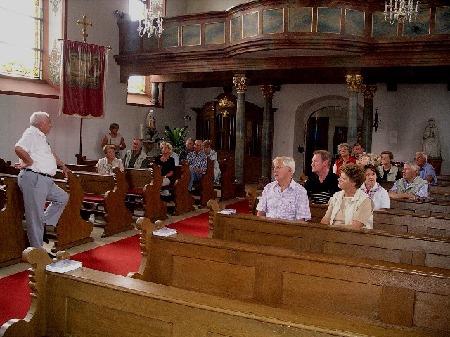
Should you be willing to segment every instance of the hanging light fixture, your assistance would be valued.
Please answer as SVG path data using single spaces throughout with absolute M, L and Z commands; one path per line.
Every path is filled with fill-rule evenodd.
M 144 9 L 144 17 L 139 20 L 139 26 L 137 30 L 141 38 L 146 34 L 150 38 L 153 34 L 159 39 L 163 31 L 163 27 L 162 6 L 163 5 L 162 0 L 149 0 L 149 7 Z
M 390 24 L 394 24 L 397 21 L 401 23 L 406 22 L 410 22 L 416 19 L 418 12 L 419 1 L 409 0 L 389 0 L 389 5 L 387 0 L 385 4 L 384 16 L 386 21 L 389 19 Z

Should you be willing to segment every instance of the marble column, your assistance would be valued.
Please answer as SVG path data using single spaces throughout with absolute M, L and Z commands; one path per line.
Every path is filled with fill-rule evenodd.
M 245 93 L 247 89 L 248 80 L 249 79 L 242 75 L 238 75 L 233 77 L 233 83 L 236 89 L 237 94 L 236 115 L 236 137 L 235 160 L 235 176 L 237 187 L 236 194 L 245 194 L 244 177 L 244 163 L 245 141 Z
M 271 154 L 272 156 L 273 135 L 271 131 L 273 128 L 273 112 L 272 107 L 273 95 L 276 90 L 274 85 L 261 85 L 261 91 L 263 95 L 265 104 L 263 113 L 262 136 L 261 156 L 262 160 L 261 162 L 262 168 L 261 172 L 260 185 L 264 186 L 270 181 L 272 161 Z
M 373 122 L 373 101 L 374 95 L 377 90 L 377 86 L 373 85 L 369 85 L 363 84 L 361 87 L 361 91 L 363 92 L 364 98 L 363 123 L 362 121 L 362 145 L 366 152 L 371 152 L 372 138 Z
M 360 86 L 363 80 L 361 75 L 346 75 L 346 82 L 348 86 L 349 92 L 348 122 L 348 126 L 347 141 L 351 149 L 353 145 L 357 140 L 357 118 L 358 98 L 358 94 L 360 90 Z

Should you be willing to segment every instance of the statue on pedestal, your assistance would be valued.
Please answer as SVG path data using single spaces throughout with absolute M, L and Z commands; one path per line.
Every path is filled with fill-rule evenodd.
M 441 149 L 438 130 L 434 119 L 430 118 L 425 128 L 423 135 L 423 150 L 427 155 L 429 159 L 441 159 Z

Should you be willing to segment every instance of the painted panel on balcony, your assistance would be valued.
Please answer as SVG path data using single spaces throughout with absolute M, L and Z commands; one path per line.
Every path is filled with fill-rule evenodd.
M 238 17 L 233 17 L 230 21 L 230 38 L 231 42 L 237 41 L 241 39 L 242 39 L 242 17 L 240 16 L 236 16 Z
M 437 7 L 436 9 L 435 22 L 436 20 L 435 29 L 436 34 L 450 34 L 450 7 Z
M 398 34 L 398 26 L 396 21 L 394 24 L 390 24 L 389 19 L 389 17 L 386 21 L 383 12 L 374 12 L 372 16 L 372 36 L 375 37 L 396 37 Z
M 265 34 L 270 34 L 281 33 L 283 32 L 284 22 L 283 17 L 284 19 L 283 11 L 282 7 L 279 9 L 272 9 L 264 10 L 263 13 L 263 22 L 262 33 Z
M 182 26 L 182 45 L 185 46 L 191 46 L 200 45 L 201 43 L 201 25 L 199 24 L 195 24 L 191 25 L 188 25 Z
M 345 12 L 345 28 L 346 34 L 359 36 L 363 36 L 364 34 L 364 28 L 365 24 L 364 17 L 364 12 L 350 9 L 346 9 Z
M 158 46 L 158 38 L 154 35 L 153 35 L 149 37 L 148 38 L 146 34 L 143 38 L 143 51 L 155 48 L 159 47 Z
M 225 42 L 225 23 L 223 22 L 218 22 L 214 23 L 209 23 L 205 24 L 204 28 L 205 30 L 205 43 L 206 45 L 217 44 L 224 44 Z
M 289 10 L 289 23 L 288 27 L 289 32 L 304 32 L 308 33 L 312 32 L 312 23 L 313 7 L 290 7 Z
M 317 7 L 318 15 L 317 32 L 322 33 L 340 33 L 341 29 L 341 9 L 337 8 Z
M 165 28 L 163 32 L 161 37 L 162 41 L 162 46 L 165 47 L 177 47 L 178 45 L 178 26 L 174 26 L 166 28 Z
M 430 9 L 426 8 L 421 9 L 419 6 L 419 12 L 415 18 L 414 16 L 410 23 L 405 19 L 404 25 L 404 29 L 403 36 L 411 36 L 426 35 L 430 34 L 430 25 L 429 23 L 431 14 Z
M 251 12 L 253 13 L 245 14 L 243 17 L 243 38 L 253 37 L 254 36 L 258 35 L 259 27 L 259 12 Z

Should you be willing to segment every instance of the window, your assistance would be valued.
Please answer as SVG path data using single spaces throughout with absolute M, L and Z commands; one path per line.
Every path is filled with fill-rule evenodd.
M 0 30 L 0 74 L 13 77 L 19 77 L 35 79 L 42 79 L 43 32 L 43 15 L 42 2 L 39 0 L 0 0 L 0 19 L 3 27 L 10 27 L 10 29 L 4 29 Z
M 150 80 L 150 76 L 130 76 L 127 85 L 127 104 L 134 105 L 148 106 L 163 107 L 163 94 L 164 86 L 160 83 L 152 83 Z M 140 20 L 144 16 L 147 0 L 129 0 L 129 15 L 131 20 L 134 21 Z M 158 2 L 164 3 L 164 0 Z M 138 34 L 137 30 L 135 34 Z

